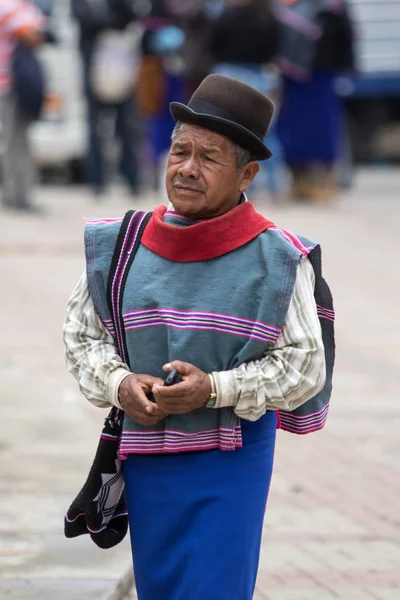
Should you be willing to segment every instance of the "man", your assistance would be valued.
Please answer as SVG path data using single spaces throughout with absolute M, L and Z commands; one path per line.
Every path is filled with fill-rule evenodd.
M 118 455 L 123 461 L 137 593 L 140 600 L 251 600 L 255 586 L 263 521 L 271 475 L 278 415 L 284 429 L 305 433 L 322 427 L 326 417 L 333 363 L 332 325 L 323 342 L 316 305 L 322 287 L 328 301 L 317 309 L 331 320 L 330 293 L 321 277 L 317 245 L 276 227 L 256 212 L 244 195 L 259 170 L 258 162 L 271 156 L 263 141 L 273 114 L 272 102 L 253 88 L 228 77 L 212 75 L 205 78 L 187 105 L 174 102 L 170 107 L 176 122 L 166 175 L 167 194 L 174 210 L 157 207 L 146 227 L 128 275 L 119 264 L 111 310 L 122 311 L 124 326 L 114 331 L 107 300 L 107 279 L 120 222 L 105 220 L 88 224 L 86 235 L 87 277 L 84 273 L 70 300 L 64 331 L 68 367 L 79 382 L 82 392 L 94 405 L 122 407 L 126 416 Z M 163 386 L 163 374 L 175 367 L 183 381 L 169 387 Z M 126 341 L 128 367 L 116 351 L 116 339 Z M 304 409 L 323 396 L 322 410 Z M 119 281 L 126 277 L 124 298 L 119 297 Z
M 35 211 L 36 207 L 31 203 L 31 194 L 34 181 L 34 169 L 28 138 L 29 119 L 21 113 L 13 93 L 12 66 L 13 53 L 17 43 L 21 42 L 33 48 L 39 45 L 42 41 L 43 31 L 45 23 L 44 17 L 34 5 L 24 0 L 3 0 L 0 4 L 0 116 L 2 147 L 1 153 L 3 188 L 2 199 L 3 205 L 12 210 Z
M 71 0 L 72 15 L 76 19 L 79 26 L 80 46 L 83 67 L 84 89 L 87 105 L 88 133 L 88 142 L 86 171 L 87 181 L 96 196 L 101 196 L 106 192 L 107 180 L 104 141 L 101 129 L 104 115 L 110 112 L 115 115 L 115 131 L 121 147 L 119 166 L 120 173 L 124 178 L 132 195 L 136 195 L 139 189 L 138 168 L 135 144 L 134 117 L 134 106 L 132 93 L 122 100 L 113 104 L 105 102 L 98 98 L 93 88 L 91 80 L 91 69 L 93 57 L 100 34 L 107 30 L 123 31 L 137 17 L 133 7 L 134 3 L 129 0 L 115 0 L 111 3 L 107 0 Z

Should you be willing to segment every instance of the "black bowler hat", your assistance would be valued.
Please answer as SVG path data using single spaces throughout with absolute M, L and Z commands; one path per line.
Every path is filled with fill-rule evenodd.
M 187 105 L 174 101 L 170 105 L 170 112 L 175 120 L 194 124 L 219 133 L 227 137 L 237 144 L 251 152 L 255 159 L 262 160 L 269 159 L 273 155 L 263 142 L 270 125 L 274 111 L 274 104 L 270 99 L 255 89 L 235 79 L 220 75 L 214 74 L 206 77 L 194 93 Z

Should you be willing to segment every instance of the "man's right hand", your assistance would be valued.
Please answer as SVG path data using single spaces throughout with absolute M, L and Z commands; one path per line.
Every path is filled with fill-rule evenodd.
M 143 425 L 148 426 L 154 425 L 168 416 L 158 407 L 156 403 L 152 402 L 146 397 L 146 391 L 150 392 L 152 386 L 156 383 L 162 385 L 164 380 L 147 375 L 140 375 L 130 374 L 120 384 L 118 392 L 119 401 L 122 409 L 129 417 Z

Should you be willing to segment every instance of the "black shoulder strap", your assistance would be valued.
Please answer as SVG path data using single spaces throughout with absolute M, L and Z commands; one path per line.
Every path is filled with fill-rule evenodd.
M 122 310 L 122 301 L 127 278 L 133 260 L 139 247 L 144 230 L 152 215 L 151 212 L 134 211 L 132 210 L 127 212 L 123 220 L 117 239 L 111 263 L 107 286 L 107 301 L 113 323 L 117 348 L 122 359 L 128 364 L 128 354 Z

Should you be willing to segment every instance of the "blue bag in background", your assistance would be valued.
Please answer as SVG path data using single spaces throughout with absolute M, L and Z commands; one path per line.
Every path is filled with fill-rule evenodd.
M 12 62 L 13 90 L 19 108 L 25 117 L 32 121 L 39 120 L 44 103 L 46 86 L 46 81 L 44 68 L 35 51 L 31 49 L 22 43 L 18 43 L 14 51 Z

